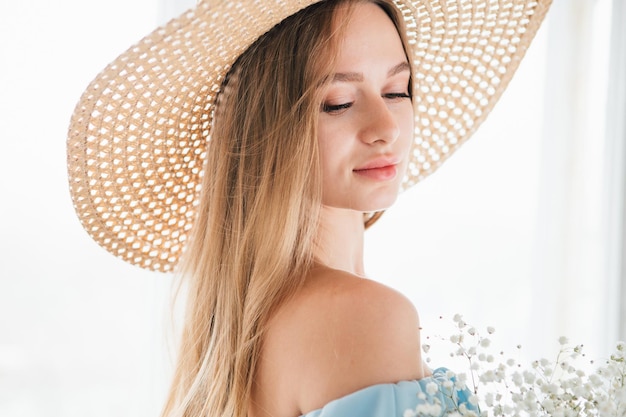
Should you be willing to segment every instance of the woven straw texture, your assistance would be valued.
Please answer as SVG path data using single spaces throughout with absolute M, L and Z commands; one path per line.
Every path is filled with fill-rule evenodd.
M 76 211 L 83 226 L 97 243 L 118 257 L 146 269 L 167 272 L 176 266 L 194 221 L 207 145 L 209 141 L 213 105 L 221 83 L 234 60 L 255 40 L 281 20 L 316 1 L 257 0 L 253 1 L 206 1 L 150 34 L 107 66 L 86 89 L 72 116 L 68 137 L 68 168 L 71 193 Z M 408 38 L 413 47 L 415 138 L 404 188 L 410 187 L 431 173 L 476 130 L 492 108 L 507 85 L 544 17 L 551 0 L 396 0 L 396 5 L 405 17 Z

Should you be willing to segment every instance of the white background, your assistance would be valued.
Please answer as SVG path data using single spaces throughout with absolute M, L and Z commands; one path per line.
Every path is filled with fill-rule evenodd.
M 550 15 L 512 83 L 486 124 L 436 174 L 402 195 L 397 203 L 367 235 L 366 258 L 370 276 L 403 292 L 415 302 L 421 315 L 425 333 L 443 332 L 437 316 L 459 312 L 479 327 L 494 325 L 505 348 L 521 343 L 529 357 L 554 355 L 556 338 L 564 333 L 577 343 L 584 343 L 594 356 L 606 355 L 616 333 L 615 297 L 605 255 L 609 247 L 606 216 L 607 150 L 604 134 L 610 12 L 609 1 L 556 0 Z M 99 1 L 55 0 L 26 0 L 0 3 L 0 416 L 158 416 L 172 363 L 167 341 L 171 276 L 145 272 L 110 256 L 87 236 L 74 216 L 66 179 L 65 135 L 71 112 L 86 84 L 111 60 L 168 16 L 172 16 L 191 4 L 169 0 Z M 446 361 L 445 353 L 434 353 L 439 365 Z

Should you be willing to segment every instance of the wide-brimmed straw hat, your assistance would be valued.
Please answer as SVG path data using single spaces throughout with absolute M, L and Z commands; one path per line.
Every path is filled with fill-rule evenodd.
M 126 51 L 100 73 L 83 94 L 71 119 L 67 145 L 70 189 L 76 211 L 84 227 L 96 242 L 115 255 L 140 267 L 158 271 L 170 271 L 176 265 L 194 222 L 215 100 L 227 72 L 238 56 L 258 38 L 283 19 L 316 2 L 312 0 L 207 0 L 153 32 Z M 408 40 L 412 45 L 411 61 L 414 77 L 415 134 L 413 147 L 403 185 L 406 189 L 430 174 L 475 131 L 493 107 L 511 78 L 544 17 L 551 0 L 395 0 L 395 4 L 405 19 Z

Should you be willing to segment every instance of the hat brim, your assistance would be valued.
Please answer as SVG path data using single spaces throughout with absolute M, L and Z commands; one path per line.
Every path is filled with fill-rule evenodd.
M 77 105 L 70 123 L 68 138 L 68 168 L 71 193 L 76 211 L 84 227 L 96 242 L 115 255 L 140 267 L 163 272 L 172 270 L 177 263 L 194 222 L 214 103 L 222 81 L 233 62 L 249 45 L 283 19 L 317 1 L 206 1 L 151 33 L 112 62 L 89 85 Z M 502 1 L 476 0 L 449 2 L 434 0 L 396 1 L 396 5 L 404 17 L 411 49 L 414 84 L 415 135 L 411 157 L 403 185 L 406 189 L 435 171 L 482 123 L 502 94 L 541 23 L 552 0 L 510 0 Z

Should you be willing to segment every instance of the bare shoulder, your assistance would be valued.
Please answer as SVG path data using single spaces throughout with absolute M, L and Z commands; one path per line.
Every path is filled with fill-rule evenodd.
M 417 311 L 409 300 L 398 292 L 379 283 L 343 272 L 329 269 L 318 269 L 312 273 L 303 289 L 291 300 L 281 307 L 271 322 L 268 331 L 263 355 L 278 374 L 273 376 L 284 382 L 283 395 L 288 391 L 299 412 L 303 413 L 319 408 L 330 401 L 370 385 L 424 377 L 420 353 L 419 322 Z

